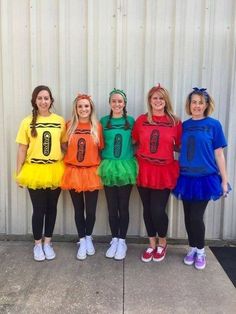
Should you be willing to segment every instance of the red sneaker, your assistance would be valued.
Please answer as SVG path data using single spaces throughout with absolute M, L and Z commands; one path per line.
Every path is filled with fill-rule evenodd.
M 157 248 L 154 252 L 153 257 L 153 261 L 158 262 L 162 261 L 165 257 L 166 256 L 167 244 L 165 247 L 159 246 Z
M 150 262 L 153 258 L 154 254 L 156 250 L 151 248 L 152 247 L 148 247 L 143 253 L 141 257 L 141 260 L 144 262 Z

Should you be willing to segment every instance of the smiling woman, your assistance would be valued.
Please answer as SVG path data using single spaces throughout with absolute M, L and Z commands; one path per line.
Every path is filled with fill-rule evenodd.
M 195 94 L 191 96 L 190 110 L 192 117 L 193 120 L 202 119 L 204 116 L 205 109 L 207 108 L 207 104 L 204 98 L 200 95 Z
M 61 187 L 66 190 L 69 190 L 74 208 L 76 225 L 80 243 L 77 253 L 77 259 L 82 260 L 86 259 L 87 255 L 95 255 L 95 249 L 92 240 L 92 234 L 95 221 L 95 216 L 98 196 L 98 192 L 102 187 L 101 180 L 97 173 L 97 169 L 100 163 L 100 151 L 103 147 L 102 126 L 97 120 L 95 113 L 95 106 L 90 96 L 85 94 L 78 94 L 73 103 L 72 119 L 67 123 L 68 147 L 64 160 L 65 164 L 65 172 L 62 179 Z
M 162 261 L 165 257 L 167 249 L 167 242 L 166 238 L 168 226 L 168 217 L 166 212 L 166 208 L 170 193 L 170 190 L 174 188 L 176 184 L 179 172 L 178 162 L 174 158 L 174 150 L 179 147 L 182 128 L 182 125 L 178 118 L 174 115 L 168 91 L 159 84 L 149 89 L 147 100 L 148 113 L 138 117 L 135 123 L 133 131 L 133 139 L 137 144 L 137 149 L 136 154 L 139 166 L 139 171 L 137 181 L 137 186 L 143 205 L 143 216 L 149 239 L 149 246 L 143 253 L 141 258 L 143 262 L 149 262 L 153 260 L 157 262 Z
M 204 269 L 206 265 L 206 259 L 204 247 L 205 245 L 205 226 L 203 218 L 207 205 L 210 200 L 216 200 L 223 196 L 226 196 L 229 191 L 224 154 L 223 149 L 227 144 L 221 125 L 219 121 L 208 116 L 214 111 L 214 101 L 205 88 L 199 88 L 195 87 L 192 92 L 188 95 L 185 106 L 186 112 L 192 117 L 183 123 L 183 132 L 180 156 L 180 175 L 176 187 L 173 191 L 174 195 L 182 200 L 183 204 L 185 219 L 185 225 L 188 236 L 189 244 L 189 250 L 187 254 L 184 258 L 185 265 L 194 265 L 198 269 Z
M 88 122 L 90 117 L 91 111 L 91 107 L 90 103 L 88 99 L 79 99 L 76 106 L 77 108 L 77 113 L 79 117 L 79 121 Z
M 42 116 L 49 116 L 51 114 L 50 110 L 52 103 L 49 92 L 47 90 L 43 90 L 39 92 L 36 98 L 36 105 L 38 110 L 38 114 Z
M 106 116 L 101 119 L 103 130 L 105 146 L 102 152 L 102 162 L 99 168 L 99 174 L 103 182 L 105 191 L 109 216 L 109 222 L 112 235 L 111 245 L 106 252 L 106 258 L 113 258 L 117 260 L 123 260 L 126 256 L 127 247 L 126 242 L 126 238 L 129 222 L 129 200 L 133 184 L 136 184 L 137 168 L 136 160 L 134 157 L 134 148 L 132 143 L 131 134 L 134 123 L 134 119 L 130 116 L 127 116 L 126 106 L 127 104 L 127 100 L 125 92 L 119 89 L 113 89 L 109 95 L 110 115 Z
M 37 86 L 32 93 L 31 103 L 33 108 L 32 115 L 25 118 L 22 122 L 17 135 L 16 141 L 19 145 L 18 149 L 17 160 L 16 180 L 19 186 L 23 186 L 28 188 L 33 207 L 32 226 L 35 243 L 34 250 L 34 259 L 37 261 L 49 260 L 54 259 L 56 255 L 51 244 L 51 239 L 53 232 L 56 219 L 57 209 L 57 203 L 60 193 L 60 183 L 64 170 L 64 166 L 62 160 L 63 154 L 61 148 L 62 144 L 67 141 L 65 130 L 65 123 L 63 118 L 55 114 L 50 111 L 54 101 L 50 89 L 46 86 Z M 43 228 L 44 230 L 44 245 L 42 248 Z

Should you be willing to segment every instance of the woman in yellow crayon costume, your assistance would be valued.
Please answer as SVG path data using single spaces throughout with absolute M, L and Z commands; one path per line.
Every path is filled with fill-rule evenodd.
M 19 186 L 28 188 L 33 207 L 32 222 L 32 227 L 35 244 L 33 251 L 35 261 L 52 260 L 56 255 L 51 244 L 51 240 L 55 224 L 57 212 L 57 204 L 61 189 L 59 188 L 64 169 L 62 158 L 63 158 L 62 145 L 67 142 L 64 118 L 50 111 L 54 101 L 50 89 L 46 86 L 37 86 L 32 93 L 31 103 L 33 108 L 32 114 L 22 120 L 16 139 L 18 145 L 16 179 Z M 42 245 L 43 233 L 44 228 L 44 245 Z

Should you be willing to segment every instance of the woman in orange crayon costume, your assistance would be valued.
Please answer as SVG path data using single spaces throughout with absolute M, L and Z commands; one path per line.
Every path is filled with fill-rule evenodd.
M 32 227 L 35 244 L 33 252 L 35 261 L 52 260 L 56 255 L 52 246 L 51 241 L 57 214 L 57 204 L 60 193 L 60 183 L 64 170 L 64 166 L 62 161 L 63 155 L 61 147 L 67 142 L 66 132 L 64 119 L 56 114 L 51 112 L 54 100 L 50 89 L 46 86 L 37 86 L 32 93 L 31 103 L 33 108 L 32 115 L 26 117 L 21 123 L 16 140 L 18 144 L 16 180 L 19 185 L 28 188 L 33 207 L 32 223 Z M 43 231 L 44 228 L 44 245 L 42 245 Z
M 133 131 L 133 138 L 137 145 L 136 155 L 139 166 L 139 172 L 137 180 L 137 186 L 143 205 L 143 215 L 146 228 L 149 239 L 149 247 L 143 253 L 141 259 L 145 262 L 149 262 L 152 260 L 157 262 L 161 261 L 165 258 L 167 246 L 166 236 L 168 227 L 168 217 L 166 211 L 166 207 L 169 197 L 171 189 L 175 187 L 179 172 L 179 167 L 178 163 L 174 158 L 174 151 L 179 149 L 182 127 L 181 123 L 178 118 L 174 115 L 169 95 L 167 90 L 159 84 L 150 89 L 148 96 L 148 113 L 142 115 L 136 120 Z
M 95 215 L 99 190 L 103 188 L 100 178 L 97 174 L 97 169 L 100 163 L 100 151 L 103 147 L 103 143 L 102 128 L 96 117 L 95 112 L 94 104 L 90 96 L 84 94 L 80 94 L 74 99 L 72 118 L 67 124 L 68 144 L 68 148 L 64 159 L 65 167 L 65 172 L 62 181 L 61 187 L 70 191 L 71 198 L 73 203 L 75 214 L 75 221 L 80 241 L 76 259 L 83 260 L 89 255 L 95 255 L 95 249 L 92 240 L 92 234 L 95 221 Z

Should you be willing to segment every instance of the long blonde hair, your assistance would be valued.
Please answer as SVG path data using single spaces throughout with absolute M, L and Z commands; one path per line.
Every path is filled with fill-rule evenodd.
M 86 99 L 89 101 L 91 108 L 91 113 L 89 118 L 91 127 L 90 133 L 95 143 L 99 145 L 98 125 L 98 121 L 95 112 L 95 107 L 93 102 L 90 96 L 85 94 L 78 94 L 78 96 L 74 99 L 73 104 L 72 117 L 69 123 L 69 128 L 68 126 L 67 132 L 69 140 L 70 140 L 70 136 L 73 134 L 76 129 L 79 122 L 79 116 L 77 112 L 77 104 L 78 100 L 85 99 Z
M 155 123 L 154 122 L 152 118 L 153 114 L 152 115 L 151 99 L 154 93 L 157 92 L 162 96 L 165 102 L 165 104 L 164 111 L 166 115 L 168 115 L 174 125 L 178 124 L 180 120 L 179 119 L 176 115 L 174 115 L 173 109 L 168 91 L 163 87 L 159 86 L 161 85 L 159 83 L 158 85 L 151 88 L 148 93 L 147 100 L 147 106 L 148 110 L 147 117 L 149 123 L 151 124 Z

